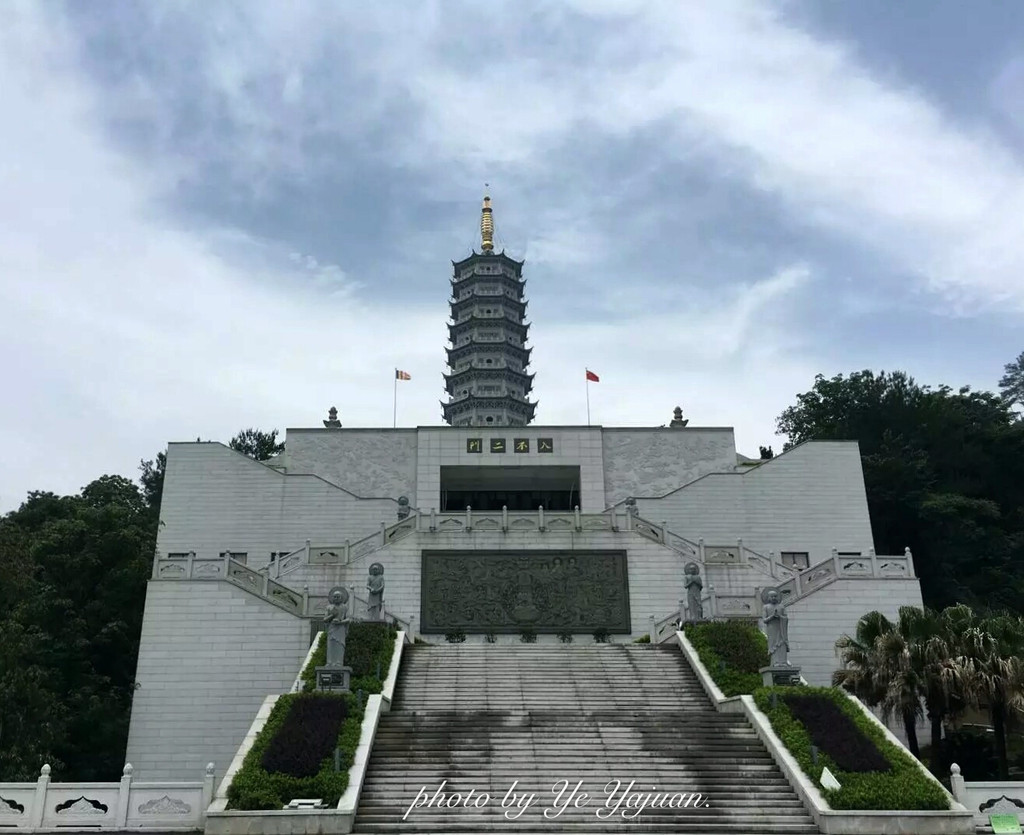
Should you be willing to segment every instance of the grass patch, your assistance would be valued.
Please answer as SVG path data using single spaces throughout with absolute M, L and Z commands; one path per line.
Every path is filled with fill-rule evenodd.
M 768 718 L 776 734 L 832 808 L 839 810 L 945 810 L 949 808 L 948 799 L 940 787 L 928 779 L 921 766 L 905 751 L 888 740 L 884 732 L 837 688 L 789 687 L 761 688 L 754 695 L 755 704 Z M 822 770 L 827 766 L 842 786 L 839 790 L 824 789 L 819 783 Z M 865 755 L 862 746 L 866 741 L 877 751 L 878 760 Z M 872 764 L 885 767 L 877 770 L 846 770 L 852 765 L 862 769 Z M 848 729 L 844 731 L 828 724 L 828 716 Z M 812 754 L 812 746 L 818 746 L 817 764 Z
M 700 660 L 725 697 L 752 694 L 762 687 L 762 677 L 758 670 L 769 665 L 767 639 L 756 626 L 739 621 L 722 621 L 684 625 L 684 633 L 697 653 Z

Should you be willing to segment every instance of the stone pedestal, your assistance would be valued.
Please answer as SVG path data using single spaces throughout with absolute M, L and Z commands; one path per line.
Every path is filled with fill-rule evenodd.
M 340 666 L 318 666 L 316 670 L 316 676 L 317 690 L 325 691 L 348 692 L 350 687 L 351 668 Z
M 783 686 L 798 685 L 800 682 L 800 667 L 788 666 L 770 666 L 758 669 L 762 676 L 763 686 Z

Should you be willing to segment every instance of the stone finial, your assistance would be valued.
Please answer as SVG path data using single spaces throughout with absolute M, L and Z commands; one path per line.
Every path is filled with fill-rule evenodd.
M 956 763 L 951 764 L 951 774 L 956 775 L 961 775 L 961 767 Z
M 683 419 L 681 406 L 677 406 L 673 411 L 673 419 L 670 423 L 670 427 L 681 428 L 687 426 L 688 422 L 688 419 Z
M 342 424 L 338 419 L 338 412 L 336 408 L 332 406 L 329 410 L 329 416 L 328 420 L 324 420 L 323 424 L 325 428 L 341 428 Z
M 629 497 L 625 500 L 625 504 L 626 510 L 628 515 L 633 516 L 638 516 L 638 510 L 635 497 Z
M 406 518 L 410 515 L 410 505 L 408 497 L 404 496 L 400 496 L 397 501 L 398 506 L 397 513 L 398 520 L 402 520 Z
M 44 764 L 41 768 L 40 772 L 41 776 L 46 776 L 48 777 L 51 773 L 51 768 L 49 764 Z
M 126 763 L 123 769 L 123 776 L 131 776 L 134 770 L 132 765 L 130 763 Z
M 213 762 L 209 762 L 205 768 L 205 774 L 208 776 L 213 776 L 215 773 L 215 766 Z

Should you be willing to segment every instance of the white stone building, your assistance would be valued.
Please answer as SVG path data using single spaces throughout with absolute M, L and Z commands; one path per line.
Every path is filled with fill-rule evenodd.
M 462 629 L 471 641 L 518 642 L 522 630 L 535 630 L 543 643 L 569 632 L 577 642 L 606 627 L 615 641 L 670 634 L 685 599 L 683 567 L 696 561 L 704 586 L 704 616 L 758 618 L 763 589 L 778 588 L 789 604 L 791 659 L 812 684 L 827 684 L 836 665 L 834 642 L 872 608 L 894 617 L 900 605 L 922 605 L 910 555 L 875 555 L 857 442 L 807 442 L 767 461 L 752 461 L 737 453 L 732 429 L 691 427 L 679 415 L 665 428 L 544 427 L 531 425 L 524 361 L 510 375 L 492 374 L 484 358 L 524 357 L 522 344 L 502 355 L 489 343 L 468 366 L 486 368 L 475 380 L 519 387 L 454 408 L 462 393 L 451 389 L 444 416 L 457 425 L 411 429 L 289 428 L 285 454 L 261 464 L 215 442 L 169 444 L 156 557 L 147 596 L 127 757 L 143 779 L 189 779 L 211 761 L 226 769 L 266 694 L 288 691 L 304 658 L 330 588 L 340 584 L 353 590 L 357 617 L 365 604 L 368 567 L 375 562 L 385 566 L 385 609 L 405 627 L 433 641 Z M 460 300 L 459 273 L 511 260 L 485 249 L 457 265 L 453 298 Z M 522 334 L 522 292 L 507 292 L 516 314 L 502 317 Z

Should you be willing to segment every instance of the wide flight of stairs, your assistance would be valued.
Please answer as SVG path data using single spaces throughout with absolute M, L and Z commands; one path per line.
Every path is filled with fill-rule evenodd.
M 392 710 L 381 717 L 355 821 L 355 833 L 581 832 L 618 831 L 771 835 L 817 833 L 817 827 L 743 716 L 716 712 L 677 646 L 632 645 L 500 646 L 453 644 L 406 647 Z M 709 805 L 702 808 L 646 808 L 634 820 L 615 814 L 602 820 L 595 812 L 606 810 L 607 784 L 621 781 L 620 793 L 634 780 L 633 792 L 701 793 Z M 489 792 L 491 802 L 484 808 L 415 808 L 403 819 L 422 787 L 431 797 L 444 780 L 446 793 Z M 555 819 L 542 816 L 554 803 L 553 787 L 566 779 L 591 796 L 584 808 L 567 808 Z M 517 793 L 536 792 L 537 803 L 516 820 L 507 819 L 500 802 L 515 781 Z

